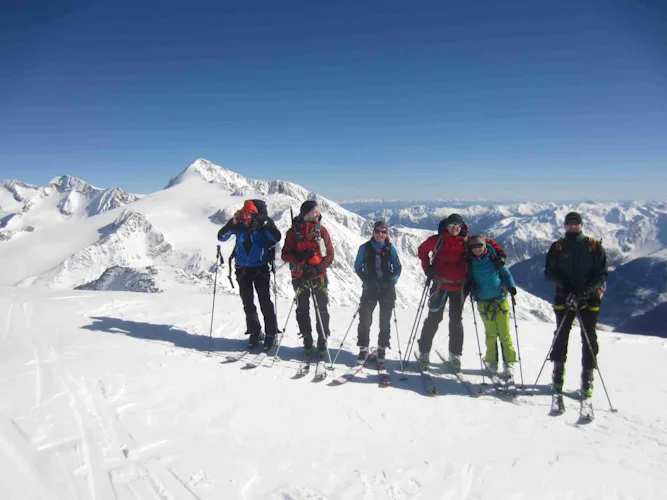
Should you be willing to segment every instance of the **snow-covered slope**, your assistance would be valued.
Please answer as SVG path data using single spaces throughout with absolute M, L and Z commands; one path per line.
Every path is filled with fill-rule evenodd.
M 165 292 L 161 294 L 48 290 L 31 288 L 0 288 L 0 455 L 0 498 L 9 500 L 56 499 L 104 500 L 155 499 L 350 499 L 607 499 L 655 500 L 667 497 L 667 394 L 650 384 L 664 363 L 667 345 L 663 339 L 608 333 L 600 334 L 600 367 L 617 413 L 611 413 L 599 381 L 594 394 L 596 420 L 587 426 L 577 425 L 580 340 L 573 334 L 566 378 L 566 414 L 549 417 L 548 373 L 543 373 L 534 396 L 520 396 L 515 405 L 489 394 L 473 398 L 433 360 L 439 397 L 425 397 L 419 376 L 408 366 L 406 381 L 399 380 L 398 337 L 404 354 L 414 310 L 398 310 L 399 337 L 394 332 L 388 367 L 394 371 L 395 388 L 378 389 L 376 372 L 371 369 L 339 388 L 312 382 L 312 376 L 293 381 L 300 350 L 294 316 L 288 324 L 280 361 L 271 368 L 242 369 L 242 363 L 224 364 L 225 355 L 245 346 L 243 317 L 235 297 L 220 296 L 214 313 L 212 355 L 208 358 L 211 294 Z M 519 324 L 524 377 L 528 386 L 533 384 L 552 338 L 553 325 L 522 320 Z M 477 387 L 482 382 L 472 319 L 466 312 L 463 368 Z M 354 308 L 332 308 L 332 346 L 340 345 Z M 336 368 L 336 375 L 355 360 L 355 331 L 346 340 Z M 435 338 L 435 348 L 447 348 L 446 324 Z M 284 320 L 289 301 L 279 301 L 280 320 Z
M 117 187 L 104 190 L 92 186 L 81 180 L 71 176 L 64 175 L 55 178 L 45 187 L 30 185 L 14 180 L 0 182 L 0 242 L 6 241 L 25 232 L 30 232 L 74 218 L 91 217 L 136 201 L 139 196 L 128 193 Z
M 40 285 L 55 288 L 84 288 L 102 290 L 161 291 L 189 286 L 199 289 L 209 286 L 214 276 L 217 231 L 248 198 L 259 197 L 266 200 L 270 214 L 284 235 L 291 225 L 290 209 L 297 213 L 302 202 L 308 199 L 317 199 L 323 214 L 323 224 L 330 230 L 336 256 L 329 272 L 330 297 L 333 304 L 348 305 L 357 304 L 361 286 L 352 268 L 358 247 L 372 236 L 372 222 L 346 210 L 330 200 L 293 183 L 249 179 L 200 158 L 170 181 L 167 188 L 129 203 L 123 210 L 112 208 L 98 216 L 76 223 L 69 221 L 58 226 L 59 241 L 63 248 L 62 252 L 40 254 L 37 269 L 22 276 L 13 266 L 5 277 L 4 284 Z M 397 292 L 399 307 L 412 307 L 418 302 L 425 278 L 416 258 L 416 248 L 431 232 L 418 229 L 391 229 L 390 236 L 399 251 L 404 268 Z M 518 316 L 548 319 L 551 313 L 547 303 L 525 293 L 525 299 L 519 302 Z M 23 256 L 26 248 L 44 244 L 46 232 L 42 232 L 19 239 L 4 247 L 0 246 L 0 256 Z M 278 295 L 288 299 L 294 298 L 288 266 L 278 261 Z M 87 192 L 83 181 L 61 179 L 58 185 L 69 192 Z M 224 293 L 235 293 L 226 277 L 221 276 L 218 287 Z M 223 254 L 225 258 L 231 253 L 234 241 L 223 244 Z M 89 234 L 90 238 L 81 238 L 80 234 Z

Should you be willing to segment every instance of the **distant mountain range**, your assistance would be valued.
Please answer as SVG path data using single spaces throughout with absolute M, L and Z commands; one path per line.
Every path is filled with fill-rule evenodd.
M 635 332 L 667 336 L 664 325 L 666 278 L 667 204 L 654 202 L 556 204 L 552 203 L 468 204 L 451 201 L 390 208 L 382 201 L 379 209 L 365 200 L 363 217 L 292 182 L 250 179 L 201 158 L 170 180 L 164 189 L 141 197 L 116 188 L 101 190 L 71 176 L 57 177 L 44 188 L 15 181 L 0 181 L 0 285 L 38 286 L 100 290 L 126 290 L 152 293 L 184 288 L 210 294 L 214 280 L 216 232 L 248 198 L 259 197 L 267 201 L 270 214 L 283 234 L 291 225 L 291 216 L 307 198 L 317 200 L 323 212 L 323 223 L 331 232 L 336 258 L 329 271 L 331 300 L 334 305 L 356 305 L 361 286 L 352 269 L 357 250 L 372 235 L 372 221 L 382 217 L 391 223 L 390 237 L 399 252 L 404 268 L 398 288 L 398 306 L 415 308 L 423 288 L 424 276 L 416 256 L 416 248 L 436 229 L 439 221 L 454 211 L 463 215 L 474 233 L 482 232 L 496 239 L 507 251 L 512 272 L 522 290 L 517 311 L 520 318 L 554 321 L 550 305 L 554 286 L 543 279 L 544 256 L 550 244 L 561 235 L 564 215 L 572 209 L 584 213 L 586 234 L 603 239 L 612 271 L 602 313 L 602 322 Z M 278 294 L 287 301 L 293 298 L 289 267 L 278 261 Z M 226 277 L 218 276 L 218 289 L 223 293 L 235 293 Z M 222 245 L 224 257 L 231 253 L 233 240 Z

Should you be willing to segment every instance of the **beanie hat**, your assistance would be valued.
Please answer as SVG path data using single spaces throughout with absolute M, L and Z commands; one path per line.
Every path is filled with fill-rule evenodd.
M 307 200 L 301 205 L 300 210 L 300 216 L 304 216 L 311 212 L 312 210 L 318 206 L 317 202 L 313 200 Z
M 463 225 L 464 221 L 461 215 L 454 213 L 455 214 L 451 214 L 445 219 L 445 223 L 446 225 L 453 224 L 458 224 Z
M 258 210 L 256 206 L 252 200 L 246 200 L 242 209 L 243 212 L 253 212 L 258 213 Z
M 379 230 L 377 229 L 383 230 L 387 230 L 388 228 L 387 223 L 383 220 L 379 220 L 374 223 L 374 230 Z
M 570 223 L 575 224 L 583 224 L 583 219 L 580 213 L 576 212 L 571 212 L 567 214 L 565 218 L 564 223 L 566 225 Z

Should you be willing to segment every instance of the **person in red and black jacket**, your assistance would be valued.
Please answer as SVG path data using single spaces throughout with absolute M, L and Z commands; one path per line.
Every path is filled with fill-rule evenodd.
M 419 246 L 418 253 L 424 272 L 433 283 L 428 304 L 429 313 L 424 323 L 419 341 L 420 362 L 423 369 L 429 369 L 429 356 L 434 336 L 443 317 L 445 304 L 449 299 L 449 349 L 450 361 L 454 370 L 460 370 L 463 339 L 462 313 L 465 299 L 469 291 L 468 285 L 469 256 L 466 241 L 468 226 L 459 214 L 451 214 L 439 224 L 438 235 L 431 236 Z M 497 265 L 504 265 L 506 254 L 495 241 L 488 239 L 498 254 Z M 433 259 L 429 255 L 435 251 Z
M 306 355 L 311 354 L 313 346 L 312 328 L 309 311 L 310 307 L 309 300 L 312 293 L 318 306 L 319 318 L 316 314 L 316 324 L 318 335 L 318 353 L 321 358 L 325 357 L 327 343 L 326 338 L 330 335 L 328 305 L 328 279 L 326 275 L 326 270 L 334 259 L 334 250 L 329 233 L 325 227 L 321 225 L 321 213 L 316 201 L 308 200 L 301 205 L 299 216 L 294 218 L 292 228 L 288 230 L 282 250 L 281 257 L 283 261 L 289 262 L 292 273 L 292 283 L 297 296 L 296 316 L 304 344 Z M 322 324 L 318 321 L 321 316 Z

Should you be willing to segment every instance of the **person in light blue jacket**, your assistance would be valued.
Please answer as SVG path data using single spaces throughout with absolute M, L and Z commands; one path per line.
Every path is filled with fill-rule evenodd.
M 496 251 L 484 235 L 473 235 L 468 238 L 468 244 L 472 252 L 471 261 L 472 292 L 477 302 L 479 312 L 485 325 L 487 350 L 485 360 L 488 369 L 493 376 L 498 374 L 498 352 L 497 343 L 500 339 L 504 364 L 504 377 L 509 380 L 513 380 L 514 368 L 517 358 L 513 345 L 510 330 L 510 307 L 508 299 L 508 293 L 514 296 L 517 292 L 516 286 L 510 271 L 504 266 L 499 266 L 496 262 Z
M 387 223 L 381 220 L 375 223 L 373 236 L 370 240 L 359 247 L 355 263 L 355 271 L 363 283 L 363 288 L 359 308 L 358 345 L 360 349 L 358 360 L 363 363 L 368 355 L 369 336 L 373 312 L 379 301 L 380 307 L 380 328 L 377 353 L 378 366 L 384 365 L 386 349 L 390 347 L 390 325 L 391 315 L 394 308 L 396 296 L 395 288 L 401 273 L 401 265 L 396 249 L 389 241 Z

